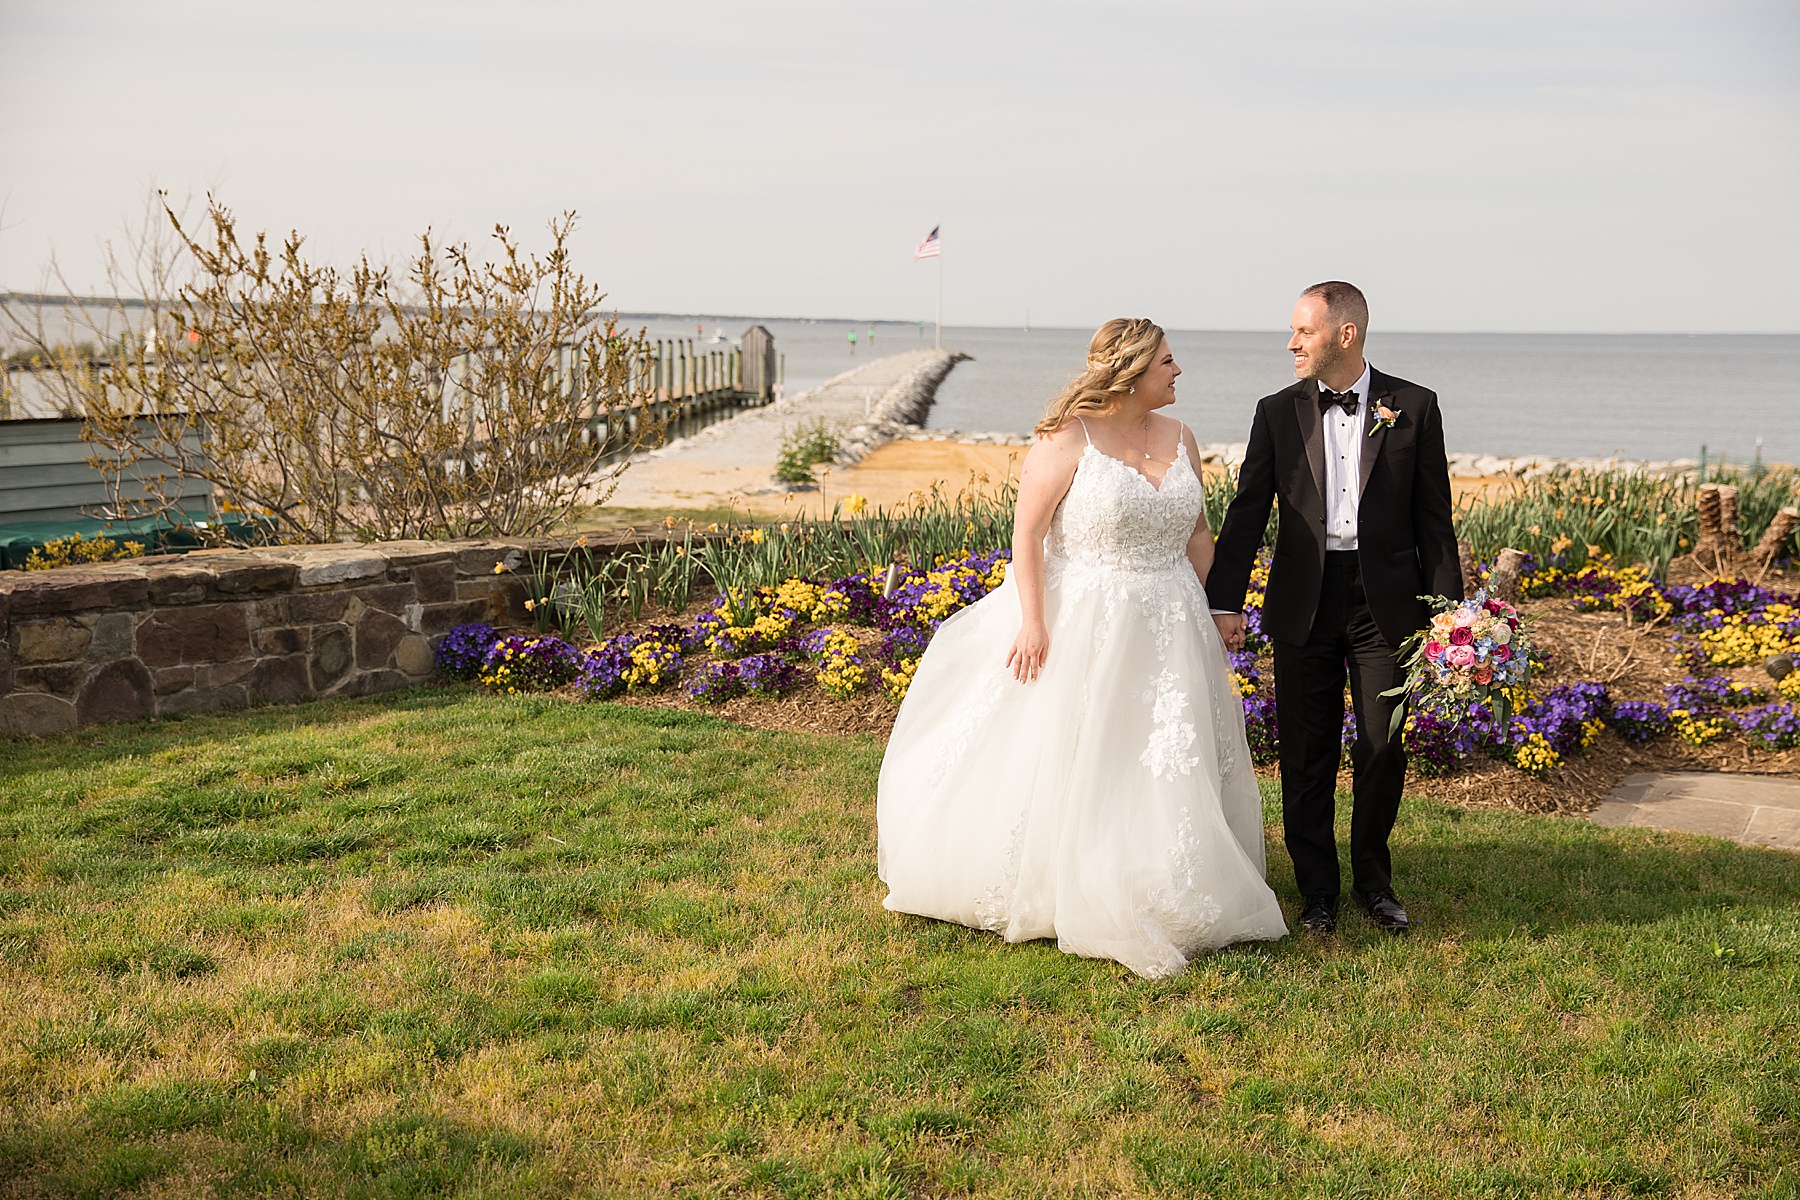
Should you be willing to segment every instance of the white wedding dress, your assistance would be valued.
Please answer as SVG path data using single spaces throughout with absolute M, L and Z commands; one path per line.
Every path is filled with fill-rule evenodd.
M 1035 683 L 1019 683 L 1004 664 L 1022 620 L 1015 579 L 943 622 L 925 653 L 896 720 L 881 771 L 878 796 L 879 876 L 889 889 L 885 907 L 1000 933 L 1008 942 L 1054 937 L 1064 952 L 1115 960 L 1153 979 L 1180 973 L 1197 954 L 1239 941 L 1277 939 L 1288 931 L 1267 881 L 1261 803 L 1250 760 L 1242 712 L 1203 590 L 1183 551 L 1204 503 L 1200 481 L 1183 447 L 1160 485 L 1088 444 L 1046 542 L 1045 618 L 1051 632 L 1048 659 Z

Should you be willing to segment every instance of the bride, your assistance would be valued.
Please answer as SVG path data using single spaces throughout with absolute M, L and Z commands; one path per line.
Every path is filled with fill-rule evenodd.
M 1064 952 L 1111 959 L 1152 978 L 1179 974 L 1197 954 L 1237 941 L 1276 939 L 1287 932 L 1278 901 L 1266 883 L 1260 796 L 1251 767 L 1241 708 L 1201 584 L 1214 557 L 1191 434 L 1182 423 L 1153 411 L 1173 403 L 1178 367 L 1161 329 L 1146 319 L 1115 319 L 1102 326 L 1090 343 L 1086 370 L 1050 406 L 1022 469 L 1010 571 L 1003 586 L 944 622 L 928 647 L 898 715 L 879 778 L 879 869 L 888 908 L 994 931 L 1010 942 L 1055 936 Z

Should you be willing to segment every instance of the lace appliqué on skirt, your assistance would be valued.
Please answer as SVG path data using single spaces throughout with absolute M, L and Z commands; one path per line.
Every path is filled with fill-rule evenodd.
M 1156 678 L 1153 689 L 1139 694 L 1140 701 L 1153 704 L 1152 718 L 1154 725 L 1146 747 L 1140 756 L 1140 762 L 1150 770 L 1153 776 L 1173 782 L 1177 776 L 1191 774 L 1200 759 L 1187 753 L 1197 736 L 1192 722 L 1183 719 L 1188 707 L 1187 697 L 1177 687 L 1177 679 L 1171 670 L 1164 668 Z

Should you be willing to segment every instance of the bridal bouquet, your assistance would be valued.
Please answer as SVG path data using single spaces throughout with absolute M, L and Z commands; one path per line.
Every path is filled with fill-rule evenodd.
M 1473 703 L 1489 704 L 1497 730 L 1507 731 L 1515 691 L 1521 692 L 1529 682 L 1531 639 L 1516 608 L 1480 591 L 1474 598 L 1457 601 L 1435 596 L 1423 597 L 1437 612 L 1428 626 L 1401 645 L 1401 653 L 1408 672 L 1405 682 L 1383 696 L 1407 696 L 1413 709 L 1450 721 L 1463 719 Z M 1389 735 L 1402 724 L 1407 710 L 1405 705 L 1396 706 Z

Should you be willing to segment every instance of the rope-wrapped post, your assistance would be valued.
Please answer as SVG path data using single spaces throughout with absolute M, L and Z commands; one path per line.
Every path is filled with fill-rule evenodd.
M 1696 561 L 1722 575 L 1733 566 L 1738 546 L 1735 542 L 1737 488 L 1708 482 L 1699 488 L 1697 500 L 1698 508 L 1699 536 L 1693 552 Z M 1732 536 L 1727 536 L 1725 504 L 1729 492 L 1732 528 Z
M 1800 508 L 1788 506 L 1782 508 L 1774 517 L 1751 553 L 1751 559 L 1759 565 L 1766 565 L 1775 558 L 1800 526 Z
M 1741 549 L 1741 536 L 1739 528 L 1738 511 L 1739 490 L 1738 486 L 1720 484 L 1718 488 L 1721 533 L 1728 548 L 1734 552 Z
M 1492 575 L 1492 593 L 1508 603 L 1517 603 L 1520 598 L 1520 577 L 1527 554 L 1523 551 L 1511 548 L 1503 548 L 1497 555 Z

